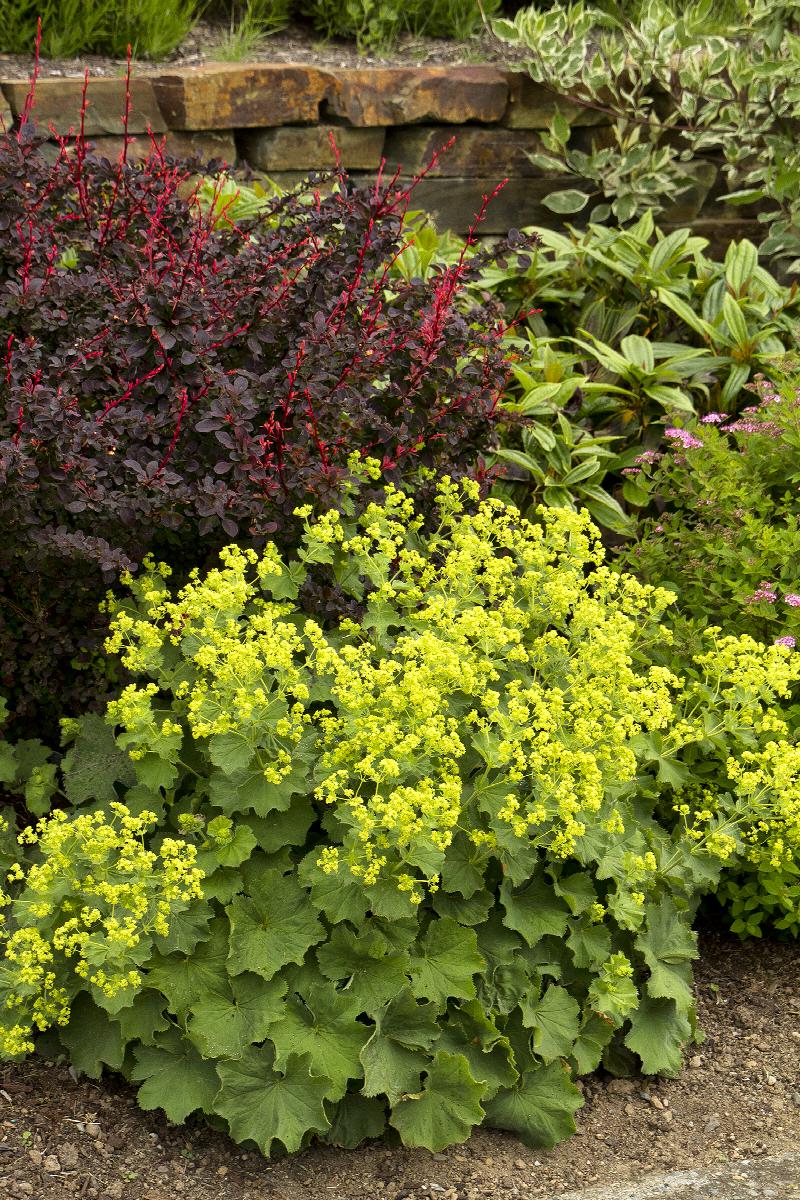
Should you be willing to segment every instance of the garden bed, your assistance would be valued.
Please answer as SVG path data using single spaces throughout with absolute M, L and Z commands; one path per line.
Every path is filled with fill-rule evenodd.
M 551 1196 L 576 1187 L 642 1177 L 644 1173 L 692 1167 L 795 1150 L 800 1140 L 800 956 L 796 945 L 736 941 L 705 936 L 695 986 L 701 1024 L 708 1040 L 692 1054 L 680 1079 L 615 1080 L 595 1075 L 585 1081 L 586 1104 L 578 1115 L 578 1134 L 552 1151 L 531 1150 L 509 1135 L 481 1129 L 465 1144 L 436 1155 L 374 1143 L 353 1152 L 314 1147 L 285 1161 L 267 1162 L 194 1121 L 180 1128 L 138 1108 L 133 1090 L 112 1077 L 98 1083 L 72 1078 L 66 1066 L 51 1067 L 39 1061 L 1 1068 L 0 1192 L 5 1196 L 55 1200 L 71 1195 L 100 1200 L 284 1200 L 417 1200 L 475 1200 L 499 1196 Z

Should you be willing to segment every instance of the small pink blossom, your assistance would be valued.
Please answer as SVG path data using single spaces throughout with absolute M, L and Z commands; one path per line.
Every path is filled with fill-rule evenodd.
M 785 646 L 791 649 L 794 649 L 796 645 L 796 640 L 792 635 L 787 635 L 775 639 L 774 645 L 778 645 Z
M 701 448 L 704 444 L 701 440 L 687 430 L 672 427 L 665 430 L 665 436 L 680 443 L 684 448 Z
M 716 412 L 710 412 L 701 418 L 701 424 L 718 424 L 728 419 L 728 414 Z
M 785 596 L 785 600 L 788 605 L 792 607 L 800 607 L 800 594 L 792 593 L 787 593 Z
M 638 467 L 628 467 L 622 469 L 621 474 L 631 477 L 641 474 L 641 469 Z
M 768 581 L 761 581 L 753 595 L 747 598 L 747 603 L 754 603 L 760 601 L 764 601 L 768 603 L 774 603 L 777 598 L 777 593 L 772 583 Z

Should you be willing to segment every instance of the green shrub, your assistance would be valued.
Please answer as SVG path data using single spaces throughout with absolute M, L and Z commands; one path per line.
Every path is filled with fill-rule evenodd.
M 355 39 L 360 49 L 379 48 L 388 46 L 403 32 L 434 37 L 448 37 L 463 40 L 473 36 L 480 28 L 484 18 L 498 13 L 503 0 L 430 0 L 300 0 L 300 11 L 311 19 L 315 28 L 327 37 L 346 37 Z
M 132 819 L 157 814 L 156 845 L 175 831 L 198 848 L 194 866 L 204 872 L 203 893 L 147 959 L 132 964 L 142 983 L 127 1005 L 57 965 L 72 1017 L 57 1034 L 75 1066 L 97 1077 L 105 1063 L 140 1083 L 140 1102 L 179 1121 L 197 1109 L 224 1123 L 235 1140 L 296 1151 L 314 1136 L 349 1147 L 392 1126 L 406 1145 L 442 1149 L 484 1121 L 542 1146 L 568 1135 L 581 1098 L 571 1078 L 604 1064 L 615 1072 L 675 1073 L 695 1032 L 690 967 L 696 951 L 690 920 L 698 897 L 755 839 L 776 853 L 800 806 L 797 779 L 788 780 L 776 707 L 800 671 L 788 650 L 714 635 L 679 679 L 655 660 L 671 634 L 662 617 L 670 595 L 604 567 L 597 532 L 584 515 L 554 509 L 533 526 L 498 501 L 478 502 L 477 484 L 442 481 L 431 535 L 409 500 L 393 489 L 359 517 L 331 512 L 309 527 L 296 561 L 229 546 L 218 567 L 170 595 L 167 568 L 151 565 L 113 612 L 111 645 L 138 679 L 108 709 L 117 737 L 96 718 L 66 724 L 62 790 L 94 821 L 117 796 Z M 325 630 L 295 605 L 305 572 L 312 564 L 354 600 L 353 617 Z M 64 907 L 32 922 L 47 950 L 59 942 Z M 699 771 L 708 792 L 697 805 L 680 790 Z M 18 963 L 5 962 L 1 992 L 15 994 Z M 25 901 L 38 877 L 29 869 Z
M 778 642 L 794 649 L 800 642 L 800 408 L 796 377 L 778 388 L 762 378 L 752 386 L 760 401 L 736 419 L 714 412 L 686 428 L 669 431 L 669 448 L 662 454 L 647 451 L 633 468 L 635 486 L 658 506 L 656 514 L 642 521 L 636 542 L 619 557 L 620 567 L 634 571 L 645 581 L 674 589 L 685 617 L 679 638 L 686 647 L 697 645 L 708 621 L 733 634 L 745 634 L 766 643 Z M 720 895 L 733 917 L 733 930 L 742 934 L 759 935 L 764 922 L 796 934 L 800 931 L 800 875 L 796 864 L 755 850 L 739 877 L 724 882 Z
M 622 474 L 643 450 L 655 450 L 674 420 L 721 410 L 735 414 L 750 397 L 745 385 L 760 372 L 774 372 L 776 358 L 794 345 L 800 298 L 796 289 L 782 286 L 759 264 L 755 247 L 746 240 L 731 243 L 722 263 L 707 257 L 707 241 L 684 229 L 664 235 L 648 213 L 625 231 L 594 225 L 561 233 L 539 227 L 540 242 L 532 247 L 530 268 L 524 273 L 489 268 L 481 281 L 502 299 L 511 315 L 535 305 L 526 334 L 510 338 L 516 359 L 514 379 L 500 411 L 507 419 L 502 448 L 493 461 L 502 463 L 508 480 L 501 493 L 525 509 L 540 502 L 585 506 L 600 524 L 619 533 L 630 534 L 634 526 L 618 502 L 637 508 L 647 501 L 635 479 Z M 443 242 L 443 254 L 452 255 L 451 241 Z
M 799 110 L 796 83 L 797 5 L 765 0 L 750 4 L 737 0 L 721 8 L 710 0 L 678 4 L 673 0 L 648 0 L 634 6 L 613 3 L 611 12 L 583 3 L 524 7 L 513 20 L 496 19 L 494 31 L 528 53 L 527 64 L 533 79 L 561 101 L 561 109 L 544 140 L 546 153 L 535 156 L 540 167 L 574 175 L 575 186 L 552 194 L 546 203 L 558 214 L 583 212 L 592 202 L 591 220 L 624 224 L 647 212 L 662 214 L 696 187 L 699 179 L 714 180 L 718 161 L 727 190 L 724 198 L 732 204 L 760 203 L 759 219 L 769 227 L 762 249 L 796 271 L 800 262 L 800 166 L 795 131 Z M 567 114 L 577 108 L 600 108 L 611 121 L 588 152 L 573 145 Z

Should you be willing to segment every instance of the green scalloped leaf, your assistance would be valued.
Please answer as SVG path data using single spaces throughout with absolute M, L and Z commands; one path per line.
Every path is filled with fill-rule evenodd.
M 164 994 L 149 988 L 147 988 L 137 994 L 131 1006 L 118 1012 L 114 1019 L 119 1025 L 124 1042 L 140 1041 L 146 1045 L 154 1045 L 157 1034 L 169 1028 L 169 1022 L 164 1015 L 167 1002 Z
M 290 1056 L 283 1073 L 274 1070 L 274 1049 L 270 1046 L 250 1048 L 240 1060 L 219 1063 L 217 1070 L 221 1084 L 215 1103 L 216 1111 L 227 1120 L 232 1138 L 237 1142 L 254 1141 L 265 1156 L 269 1155 L 276 1139 L 290 1153 L 300 1149 L 306 1135 L 311 1132 L 322 1134 L 331 1126 L 323 1102 L 331 1087 L 330 1079 L 314 1075 L 307 1057 Z
M 500 896 L 505 912 L 504 922 L 507 927 L 520 933 L 530 947 L 534 947 L 540 939 L 547 935 L 562 937 L 566 931 L 570 913 L 565 903 L 555 896 L 552 885 L 540 880 L 534 880 L 516 892 L 506 878 L 501 885 Z
M 596 1070 L 601 1063 L 603 1052 L 610 1043 L 615 1028 L 612 1021 L 598 1013 L 588 1013 L 582 1022 L 577 1039 L 573 1047 L 571 1056 L 575 1064 L 577 1076 L 586 1075 Z
M 104 1065 L 115 1071 L 121 1068 L 124 1056 L 124 1045 L 120 1025 L 94 1003 L 87 993 L 81 991 L 71 1003 L 70 1019 L 67 1026 L 59 1030 L 59 1038 L 67 1051 L 72 1065 L 77 1071 L 93 1079 L 101 1077 Z
M 473 999 L 476 995 L 474 976 L 483 970 L 486 965 L 477 948 L 477 938 L 474 929 L 464 928 L 450 918 L 442 917 L 430 923 L 424 936 L 417 944 L 417 951 L 412 955 L 410 970 L 413 992 L 419 998 L 430 999 L 443 1006 L 449 998 L 462 999 Z
M 696 933 L 689 926 L 687 914 L 680 913 L 670 898 L 666 897 L 657 904 L 647 904 L 645 911 L 646 925 L 636 938 L 635 945 L 644 958 L 650 971 L 650 976 L 646 985 L 648 994 L 655 998 L 673 999 L 685 1012 L 692 1006 L 693 1000 L 691 988 L 692 976 L 690 963 L 698 957 Z
M 156 935 L 153 940 L 156 948 L 163 954 L 179 953 L 190 954 L 199 943 L 210 938 L 209 925 L 214 912 L 207 902 L 194 900 L 190 906 L 182 911 L 172 911 L 169 920 L 169 933 L 165 936 Z
M 573 924 L 570 934 L 565 942 L 572 954 L 575 967 L 581 970 L 597 970 L 611 955 L 611 934 L 603 924 L 593 924 L 583 918 Z
M 267 869 L 260 873 L 260 878 L 250 880 L 250 896 L 237 896 L 226 909 L 231 925 L 230 939 L 229 972 L 235 975 L 249 970 L 269 980 L 287 963 L 302 963 L 308 948 L 324 939 L 325 932 L 305 891 L 291 875 L 284 875 L 277 869 Z
M 513 1086 L 519 1076 L 513 1065 L 513 1054 L 510 1042 L 484 1011 L 478 1000 L 462 1003 L 450 1011 L 448 1021 L 436 1043 L 437 1048 L 466 1058 L 473 1079 L 486 1084 L 485 1098 L 493 1097 L 500 1088 Z
M 287 983 L 279 978 L 268 981 L 250 973 L 231 978 L 228 996 L 216 993 L 201 997 L 193 1004 L 191 1018 L 187 1026 L 187 1035 L 205 1058 L 241 1058 L 250 1044 L 262 1042 L 284 1011 Z
M 362 1012 L 374 1015 L 408 983 L 407 973 L 410 965 L 409 955 L 388 945 L 385 938 L 372 929 L 366 932 L 356 933 L 343 925 L 333 929 L 327 942 L 315 951 L 321 972 L 327 978 L 334 981 L 346 981 L 345 988 L 357 1001 Z
M 433 1152 L 439 1152 L 452 1145 L 466 1141 L 474 1127 L 480 1124 L 484 1116 L 481 1101 L 486 1091 L 486 1084 L 475 1081 L 471 1076 L 467 1059 L 462 1055 L 439 1050 L 429 1066 L 423 1089 L 417 1095 L 408 1096 L 393 1106 L 389 1122 L 399 1132 L 404 1145 L 425 1148 Z
M 558 1061 L 547 1066 L 525 1073 L 515 1088 L 502 1091 L 486 1105 L 487 1124 L 514 1133 L 528 1146 L 550 1148 L 575 1132 L 574 1114 L 584 1103 L 581 1093 L 571 1080 L 569 1071 Z
M 550 985 L 535 1003 L 526 1003 L 522 1009 L 524 1026 L 533 1029 L 533 1051 L 546 1062 L 570 1055 L 579 1030 L 579 1004 L 562 986 Z
M 326 875 L 317 864 L 321 848 L 317 848 L 303 858 L 298 867 L 298 876 L 302 885 L 309 889 L 312 904 L 335 926 L 344 921 L 349 921 L 358 927 L 364 921 L 368 908 L 368 902 L 363 885 L 352 876 L 341 871 Z
M 356 1093 L 351 1093 L 344 1097 L 335 1107 L 330 1129 L 323 1138 L 327 1143 L 344 1149 L 353 1149 L 370 1139 L 376 1139 L 382 1136 L 386 1128 L 386 1113 L 387 1107 L 384 1101 L 376 1098 L 369 1098 Z
M 127 752 L 118 746 L 111 726 L 98 714 L 87 714 L 80 718 L 80 729 L 63 762 L 64 788 L 68 801 L 75 806 L 94 801 L 104 804 L 120 800 L 115 783 L 127 788 L 135 783 L 136 775 L 132 761 Z
M 203 1059 L 177 1029 L 172 1029 L 167 1033 L 160 1036 L 153 1046 L 138 1046 L 133 1049 L 136 1063 L 131 1072 L 131 1080 L 143 1082 L 137 1096 L 140 1107 L 146 1110 L 161 1108 L 171 1121 L 180 1124 L 194 1111 L 212 1112 L 219 1085 L 214 1064 Z
M 356 1019 L 359 1012 L 358 1002 L 344 993 L 337 993 L 331 983 L 320 982 L 307 991 L 302 1001 L 298 996 L 289 997 L 284 1006 L 282 1018 L 270 1029 L 269 1036 L 276 1049 L 275 1067 L 282 1070 L 291 1054 L 306 1055 L 314 1072 L 331 1080 L 332 1088 L 327 1098 L 337 1101 L 346 1093 L 348 1081 L 362 1079 L 363 1069 L 359 1055 L 370 1034 L 370 1028 Z
M 644 995 L 635 1014 L 631 1017 L 631 1027 L 624 1041 L 626 1046 L 640 1056 L 642 1073 L 676 1076 L 681 1068 L 683 1047 L 692 1039 L 691 1022 L 672 999 L 655 999 Z
M 229 949 L 228 942 L 228 921 L 221 917 L 213 920 L 209 927 L 209 939 L 198 944 L 191 955 L 154 955 L 150 962 L 145 979 L 145 984 L 162 992 L 167 998 L 171 1012 L 177 1015 L 186 1011 L 201 997 L 211 993 L 228 994 L 229 984 L 227 961 Z
M 439 1032 L 436 1007 L 433 1003 L 419 1004 L 407 986 L 400 989 L 395 997 L 376 1018 L 375 1026 L 360 1055 L 365 1077 L 363 1092 L 366 1096 L 387 1095 L 392 1103 L 404 1094 L 415 1093 L 419 1087 L 421 1074 L 430 1061 L 429 1051 Z

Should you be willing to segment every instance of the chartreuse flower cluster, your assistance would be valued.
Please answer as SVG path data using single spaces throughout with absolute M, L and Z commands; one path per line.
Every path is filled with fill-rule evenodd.
M 103 736 L 94 717 L 67 727 L 63 789 L 75 804 L 100 805 L 117 792 L 140 819 L 159 823 L 139 850 L 114 851 L 136 869 L 122 909 L 97 895 L 98 866 L 69 873 L 64 894 L 81 884 L 80 910 L 59 915 L 60 956 L 71 950 L 83 987 L 59 1036 L 76 1067 L 98 1076 L 106 1063 L 139 1083 L 141 1103 L 179 1121 L 197 1109 L 224 1123 L 235 1140 L 294 1151 L 316 1136 L 349 1147 L 392 1127 L 406 1144 L 440 1150 L 483 1122 L 515 1132 L 533 1145 L 549 1145 L 572 1132 L 580 1095 L 573 1078 L 604 1066 L 674 1074 L 695 1031 L 690 967 L 697 950 L 690 920 L 699 896 L 735 865 L 797 862 L 797 763 L 784 699 L 798 676 L 789 650 L 710 632 L 704 651 L 682 661 L 671 642 L 671 593 L 607 569 L 598 535 L 585 514 L 543 510 L 534 523 L 498 501 L 481 501 L 476 486 L 443 479 L 434 508 L 423 516 L 407 496 L 389 486 L 382 502 L 310 518 L 296 560 L 229 547 L 218 566 L 172 592 L 167 568 L 150 563 L 123 601 L 111 601 L 110 646 L 136 679 L 110 704 Z M 297 603 L 309 572 L 345 601 L 349 618 L 326 623 Z M 42 916 L 26 967 L 46 976 L 54 937 Z M 164 938 L 156 902 L 172 888 L 187 908 Z M 116 958 L 100 961 L 93 933 L 109 924 Z M 58 973 L 42 1001 L 59 1019 Z M 174 830 L 197 851 L 165 853 Z M 143 882 L 140 855 L 161 852 Z M 186 900 L 202 870 L 202 899 Z M 130 945 L 142 924 L 154 933 Z M 157 908 L 143 908 L 140 885 Z
M 0 974 L 0 1053 L 13 1057 L 32 1051 L 34 1031 L 69 1023 L 71 998 L 84 987 L 110 1012 L 127 1005 L 142 985 L 140 966 L 150 953 L 153 935 L 169 936 L 171 917 L 201 897 L 201 872 L 195 865 L 196 847 L 173 838 L 163 838 L 157 851 L 145 849 L 145 836 L 157 822 L 154 814 L 146 812 L 134 817 L 122 803 L 111 803 L 109 814 L 102 811 L 72 816 L 60 809 L 20 833 L 18 841 L 34 862 L 12 864 L 6 874 L 6 889 L 0 895 L 3 911 Z

